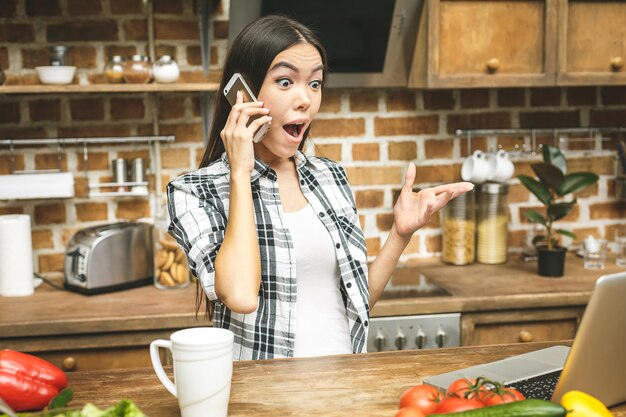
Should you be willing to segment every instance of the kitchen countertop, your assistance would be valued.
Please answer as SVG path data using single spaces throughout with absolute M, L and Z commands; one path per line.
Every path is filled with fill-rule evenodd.
M 474 264 L 465 266 L 455 266 L 444 264 L 437 258 L 415 261 L 402 268 L 397 269 L 392 278 L 392 284 L 402 286 L 410 281 L 407 277 L 423 274 L 427 281 L 447 291 L 451 295 L 443 296 L 387 299 L 379 301 L 372 311 L 372 316 L 384 316 L 457 312 L 572 306 L 583 306 L 587 304 L 595 282 L 601 275 L 625 271 L 626 268 L 615 266 L 614 256 L 610 255 L 604 270 L 588 270 L 583 268 L 583 259 L 572 253 L 568 253 L 565 268 L 565 276 L 558 278 L 542 277 L 538 275 L 536 262 L 523 262 L 518 254 L 511 254 L 507 263 L 499 265 Z
M 494 345 L 486 347 L 452 348 L 415 351 L 406 351 L 330 356 L 316 358 L 284 359 L 234 362 L 228 417 L 251 416 L 261 417 L 290 416 L 309 416 L 342 417 L 346 415 L 371 416 L 393 416 L 397 410 L 398 400 L 404 390 L 421 382 L 427 376 L 498 359 L 553 345 L 549 343 L 531 343 L 520 345 Z M 176 400 L 162 385 L 151 368 L 130 369 L 69 373 L 69 386 L 74 390 L 74 399 L 71 404 L 78 406 L 90 401 L 101 407 L 106 407 L 124 398 L 132 399 L 149 417 L 170 417 L 180 415 Z M 612 409 L 615 417 L 626 417 L 626 402 Z M 166 371 L 171 375 L 172 367 L 165 367 Z
M 534 262 L 524 263 L 514 254 L 508 263 L 501 265 L 484 265 L 456 266 L 444 265 L 437 259 L 423 260 L 397 269 L 392 280 L 395 288 L 412 288 L 419 280 L 420 273 L 437 286 L 447 290 L 450 295 L 419 297 L 412 296 L 380 300 L 372 311 L 372 316 L 382 316 L 422 314 L 586 305 L 595 281 L 600 275 L 625 270 L 616 266 L 612 260 L 607 261 L 607 269 L 600 271 L 583 270 L 582 259 L 570 254 L 568 258 L 564 278 L 545 278 L 537 276 Z M 201 312 L 197 318 L 195 312 L 195 285 L 176 290 L 159 290 L 151 286 L 104 294 L 89 296 L 55 289 L 44 283 L 30 297 L 0 297 L 0 339 L 62 335 L 104 333 L 110 332 L 184 328 L 209 324 Z

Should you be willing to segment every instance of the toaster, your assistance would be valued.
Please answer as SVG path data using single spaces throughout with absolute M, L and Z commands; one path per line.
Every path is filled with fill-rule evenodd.
M 64 287 L 69 290 L 85 294 L 94 294 L 142 286 L 153 282 L 154 271 L 153 240 L 153 226 L 145 223 L 125 222 L 112 223 L 83 229 L 74 234 L 67 245 L 64 262 Z

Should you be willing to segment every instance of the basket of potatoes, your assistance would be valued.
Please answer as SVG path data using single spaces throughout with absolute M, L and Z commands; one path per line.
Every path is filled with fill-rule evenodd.
M 190 276 L 188 268 L 187 259 L 183 251 L 171 236 L 165 232 L 161 233 L 157 233 L 155 255 L 155 279 L 154 284 L 157 288 L 164 289 L 182 288 L 188 285 L 190 280 Z

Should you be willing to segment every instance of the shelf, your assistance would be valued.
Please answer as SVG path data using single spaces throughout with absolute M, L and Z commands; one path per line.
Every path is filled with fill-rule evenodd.
M 151 83 L 147 84 L 98 84 L 80 85 L 76 84 L 62 85 L 10 85 L 0 86 L 0 94 L 36 94 L 59 93 L 123 93 L 146 92 L 209 92 L 216 91 L 219 87 L 219 83 L 178 83 L 166 84 Z

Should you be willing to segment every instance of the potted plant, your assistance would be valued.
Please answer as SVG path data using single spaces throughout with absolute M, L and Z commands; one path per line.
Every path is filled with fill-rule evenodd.
M 543 203 L 546 209 L 545 215 L 533 210 L 525 210 L 524 215 L 532 222 L 545 226 L 545 234 L 537 236 L 532 240 L 537 249 L 538 259 L 538 273 L 542 276 L 559 277 L 563 275 L 566 249 L 559 244 L 559 235 L 567 236 L 576 240 L 576 235 L 570 231 L 555 228 L 554 223 L 567 215 L 576 204 L 576 197 L 566 201 L 565 197 L 569 194 L 580 191 L 597 182 L 598 176 L 591 172 L 581 172 L 567 173 L 567 162 L 563 153 L 555 146 L 545 145 L 543 149 L 543 162 L 530 164 L 537 178 L 524 175 L 517 176 L 521 183 Z

